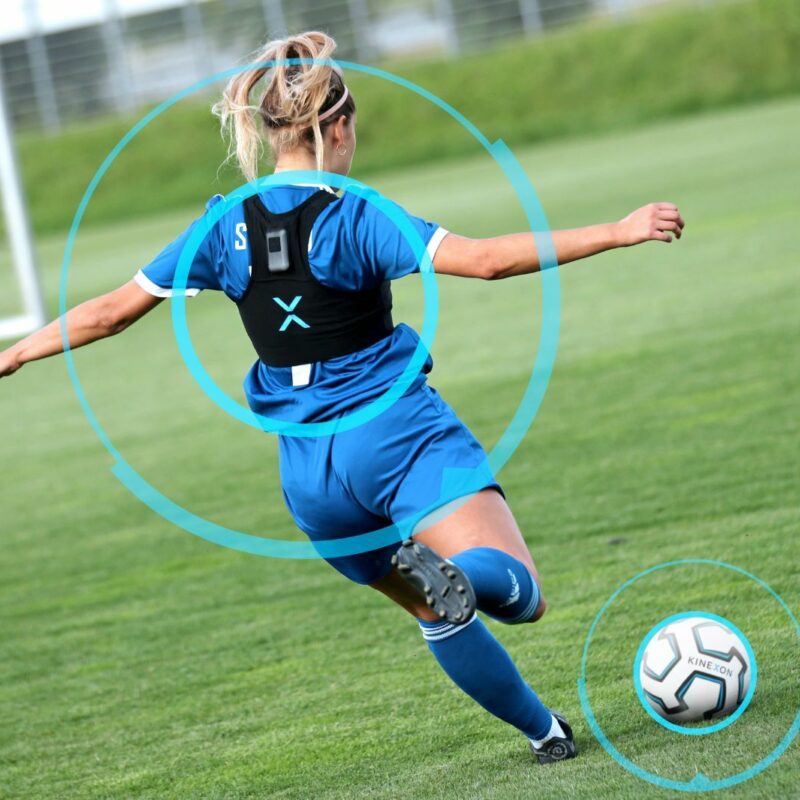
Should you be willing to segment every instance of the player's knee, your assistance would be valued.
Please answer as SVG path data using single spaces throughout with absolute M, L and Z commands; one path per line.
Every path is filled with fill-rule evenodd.
M 527 589 L 517 589 L 517 598 L 513 604 L 505 603 L 498 607 L 496 603 L 490 604 L 478 602 L 478 608 L 494 620 L 504 624 L 513 625 L 537 622 L 545 612 L 547 605 L 535 576 L 529 572 L 526 572 L 530 579 Z M 514 583 L 518 587 L 520 583 Z
M 529 572 L 531 586 L 532 596 L 526 609 L 523 615 L 510 621 L 517 624 L 532 623 L 537 622 L 544 614 L 547 608 L 547 604 L 535 575 Z
M 533 612 L 523 617 L 510 620 L 499 620 L 510 624 L 531 624 L 537 622 L 544 614 L 547 608 L 547 604 L 543 596 L 540 596 L 538 603 Z
M 534 623 L 538 621 L 544 614 L 547 608 L 547 603 L 543 595 L 540 596 L 539 602 L 532 616 L 528 621 L 530 623 Z

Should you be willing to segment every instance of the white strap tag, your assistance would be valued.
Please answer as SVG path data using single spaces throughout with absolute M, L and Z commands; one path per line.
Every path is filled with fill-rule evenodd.
M 292 366 L 292 385 L 296 387 L 308 385 L 310 381 L 311 364 L 304 364 Z

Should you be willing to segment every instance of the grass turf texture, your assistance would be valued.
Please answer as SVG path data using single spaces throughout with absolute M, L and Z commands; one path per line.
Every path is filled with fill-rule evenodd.
M 536 425 L 500 478 L 542 573 L 551 609 L 537 626 L 492 627 L 545 700 L 571 718 L 581 747 L 580 760 L 546 769 L 533 764 L 522 737 L 475 706 L 440 674 L 412 619 L 372 591 L 349 584 L 323 563 L 268 560 L 219 549 L 168 525 L 134 500 L 109 473 L 110 460 L 86 425 L 59 359 L 27 367 L 0 387 L 3 552 L 0 567 L 1 656 L 0 795 L 7 798 L 630 798 L 674 796 L 629 776 L 594 740 L 581 716 L 576 690 L 581 648 L 591 620 L 614 588 L 645 567 L 674 558 L 719 558 L 755 572 L 800 610 L 798 562 L 797 365 L 796 197 L 800 100 L 664 124 L 624 135 L 545 146 L 520 154 L 556 228 L 615 218 L 647 200 L 676 199 L 688 221 L 684 242 L 616 252 L 562 269 L 563 325 L 557 368 Z M 798 703 L 798 641 L 775 601 L 745 579 L 718 569 L 693 567 L 660 572 L 626 592 L 600 625 L 590 653 L 589 690 L 595 712 L 615 746 L 646 769 L 684 781 L 700 770 L 713 779 L 745 769 L 772 750 L 792 722 Z M 75 353 L 78 370 L 100 421 L 133 466 L 174 501 L 228 526 L 263 535 L 296 537 L 276 483 L 275 442 L 227 418 L 201 394 L 180 362 L 165 305 L 122 336 Z M 492 284 L 444 279 L 432 382 L 490 447 L 519 401 L 536 349 L 540 281 L 530 277 Z M 649 719 L 635 697 L 630 671 L 640 639 L 657 620 L 691 608 L 726 615 L 749 636 L 762 670 L 752 707 L 732 728 L 699 740 L 666 732 Z M 376 184 L 402 204 L 463 234 L 486 235 L 524 228 L 522 215 L 495 167 L 479 159 L 382 177 Z M 70 287 L 70 303 L 117 285 L 182 228 L 188 214 L 92 231 L 79 237 Z M 232 307 L 222 298 L 206 294 L 189 305 L 191 333 L 212 375 L 235 396 L 251 356 Z M 769 798 L 796 794 L 800 770 L 796 743 L 777 764 L 725 797 Z M 400 319 L 419 322 L 422 293 L 418 277 L 396 283 Z M 54 290 L 61 238 L 40 241 L 48 288 Z

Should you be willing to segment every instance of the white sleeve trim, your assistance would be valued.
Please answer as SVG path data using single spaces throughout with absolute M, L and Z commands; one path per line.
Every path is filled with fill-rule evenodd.
M 156 297 L 163 298 L 168 298 L 172 297 L 174 293 L 172 289 L 160 287 L 146 276 L 142 270 L 139 270 L 134 277 L 134 281 L 146 292 Z M 184 295 L 188 297 L 193 297 L 199 294 L 202 289 L 194 288 L 188 288 L 184 290 Z
M 434 233 L 427 245 L 427 252 L 432 262 L 435 255 L 443 239 L 448 235 L 449 231 L 442 227 L 439 227 Z

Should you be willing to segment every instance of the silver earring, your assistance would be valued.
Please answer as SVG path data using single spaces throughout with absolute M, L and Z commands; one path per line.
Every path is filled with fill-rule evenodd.
M 336 147 L 336 152 L 339 156 L 343 156 L 347 154 L 347 148 L 341 148 L 341 146 Z

